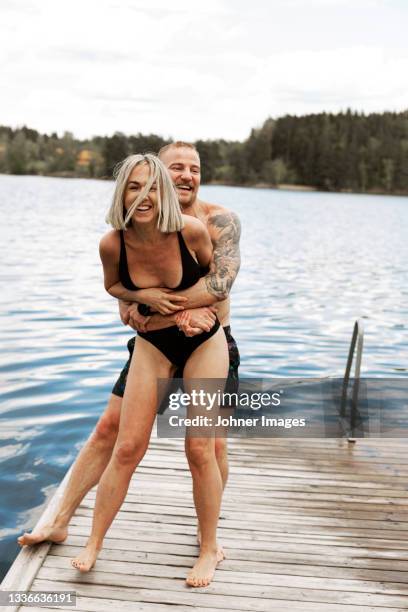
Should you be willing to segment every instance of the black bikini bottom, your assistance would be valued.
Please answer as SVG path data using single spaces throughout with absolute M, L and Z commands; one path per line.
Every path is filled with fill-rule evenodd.
M 231 334 L 230 326 L 224 326 L 224 330 L 227 342 L 229 355 L 229 370 L 225 392 L 234 393 L 238 392 L 239 382 L 238 370 L 240 363 L 240 357 L 238 348 L 234 338 Z M 111 393 L 119 397 L 123 397 L 125 390 L 127 378 L 135 345 L 136 335 L 128 341 L 127 345 L 129 353 L 129 357 L 118 378 Z M 177 368 L 173 378 L 179 379 L 183 378 L 183 368 Z M 162 411 L 167 407 L 166 398 L 162 401 L 164 406 Z
M 216 333 L 221 325 L 217 318 L 215 323 L 211 330 L 192 337 L 186 337 L 183 332 L 179 330 L 177 326 L 173 326 L 168 328 L 147 332 L 138 332 L 138 335 L 152 344 L 173 364 L 182 369 L 190 356 L 197 348 Z

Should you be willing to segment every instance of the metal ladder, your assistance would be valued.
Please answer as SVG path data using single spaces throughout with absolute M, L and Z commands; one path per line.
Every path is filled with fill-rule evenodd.
M 351 434 L 354 430 L 354 426 L 358 405 L 359 391 L 360 375 L 364 335 L 364 329 L 362 320 L 358 319 L 354 325 L 353 333 L 350 345 L 346 368 L 343 383 L 340 413 L 343 418 L 346 416 L 347 393 L 351 369 L 355 352 L 356 350 L 354 381 L 352 394 L 350 416 L 350 422 Z M 356 443 L 356 439 L 351 437 L 347 439 L 350 444 Z

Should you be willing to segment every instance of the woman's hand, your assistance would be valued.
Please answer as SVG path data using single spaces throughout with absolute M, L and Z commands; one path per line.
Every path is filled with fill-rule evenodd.
M 147 304 L 154 311 L 158 312 L 163 315 L 168 315 L 183 309 L 182 303 L 186 302 L 188 298 L 174 294 L 173 294 L 171 290 L 166 288 L 151 288 L 147 289 L 141 289 L 137 291 L 137 299 L 139 303 Z

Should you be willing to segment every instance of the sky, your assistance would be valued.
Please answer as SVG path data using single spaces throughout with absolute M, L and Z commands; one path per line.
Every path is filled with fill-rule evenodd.
M 350 108 L 365 113 L 388 110 L 408 110 L 408 0 L 204 0 L 200 3 L 187 0 L 1 0 L 0 8 L 0 124 L 14 127 L 26 125 L 45 133 L 71 131 L 78 139 L 96 135 L 155 133 L 167 138 L 190 140 L 224 138 L 228 140 L 243 140 L 268 118 L 291 114 L 301 115 L 323 111 L 338 112 Z

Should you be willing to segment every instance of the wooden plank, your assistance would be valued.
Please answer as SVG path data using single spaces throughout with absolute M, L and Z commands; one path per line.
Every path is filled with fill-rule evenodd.
M 285 564 L 286 568 L 303 564 L 317 568 L 320 574 L 322 565 L 328 572 L 333 568 L 341 572 L 347 568 L 364 570 L 369 565 L 367 572 L 379 570 L 392 571 L 395 576 L 393 580 L 398 581 L 397 574 L 404 576 L 408 569 L 408 554 L 405 550 L 400 554 L 396 551 L 370 549 L 322 547 L 314 545 L 311 550 L 310 544 L 303 544 L 279 543 L 271 542 L 271 550 L 263 551 L 248 548 L 242 549 L 230 546 L 226 549 L 228 565 L 232 562 L 242 563 L 249 567 L 259 562 L 266 563 L 271 568 L 277 564 Z M 162 542 L 150 541 L 142 537 L 127 543 L 111 539 L 106 539 L 105 546 L 99 555 L 107 555 L 106 558 L 130 558 L 134 555 L 136 559 L 142 558 L 149 559 L 150 555 L 157 553 L 170 555 L 175 563 L 181 558 L 195 558 L 198 552 L 198 545 L 174 543 L 172 539 L 168 542 Z M 86 543 L 86 537 L 70 536 L 64 545 L 54 545 L 50 550 L 49 555 L 68 557 L 74 557 Z
M 317 517 L 306 518 L 292 519 L 271 519 L 271 524 L 265 523 L 248 525 L 248 521 L 226 521 L 221 518 L 219 524 L 219 534 L 231 531 L 238 532 L 237 537 L 251 538 L 252 534 L 257 534 L 265 538 L 270 538 L 276 533 L 337 535 L 354 536 L 364 539 L 375 534 L 376 538 L 384 539 L 407 540 L 408 529 L 401 529 L 398 524 L 392 529 L 388 524 L 386 529 L 381 529 L 375 525 L 371 526 L 348 527 L 348 522 L 335 519 L 330 520 Z M 172 516 L 164 517 L 158 515 L 138 514 L 136 520 L 136 512 L 134 519 L 129 520 L 118 517 L 111 526 L 108 533 L 113 534 L 123 533 L 124 529 L 132 527 L 135 523 L 148 529 L 154 524 L 156 529 L 165 529 L 170 525 L 173 533 L 195 533 L 196 519 L 181 518 Z M 91 526 L 92 517 L 75 515 L 70 524 L 74 526 Z
M 362 490 L 360 482 L 342 481 L 334 481 L 330 478 L 324 480 L 320 479 L 303 479 L 274 476 L 263 478 L 242 476 L 238 477 L 232 469 L 230 472 L 228 493 L 237 494 L 243 489 L 248 490 L 254 495 L 258 495 L 263 490 L 267 495 L 270 491 L 290 491 L 302 493 L 312 493 L 321 492 L 336 495 L 355 495 L 359 498 L 374 497 L 379 497 L 384 490 L 383 497 L 399 497 L 406 498 L 408 493 L 403 481 L 397 486 L 393 483 L 393 479 L 389 477 L 386 483 L 363 481 L 367 488 Z M 182 484 L 182 490 L 186 492 L 191 491 L 192 485 L 189 474 L 178 474 L 172 471 L 168 471 L 144 468 L 137 471 L 133 480 L 130 484 L 130 492 L 137 494 L 139 488 L 143 482 L 147 483 L 154 473 L 158 485 L 167 488 L 169 484 L 176 482 Z
M 346 557 L 311 555 L 273 553 L 260 555 L 259 552 L 238 556 L 233 549 L 227 549 L 228 558 L 219 566 L 221 571 L 278 573 L 281 574 L 362 580 L 397 582 L 408 584 L 408 561 L 398 561 L 394 559 L 382 561 L 376 565 L 374 559 L 370 559 L 370 568 L 367 570 L 367 556 L 351 561 Z M 139 550 L 125 550 L 103 549 L 98 556 L 98 560 L 125 561 L 131 563 L 143 563 L 190 568 L 196 559 L 198 550 L 194 547 L 185 547 L 162 543 L 158 544 L 153 543 L 154 553 L 150 549 L 149 542 L 142 542 Z M 48 555 L 47 560 L 53 557 L 61 557 L 65 559 L 64 567 L 68 567 L 71 559 L 80 553 L 82 547 L 64 545 L 52 548 Z M 239 551 L 243 553 L 248 551 Z
M 220 582 L 219 574 L 216 572 L 214 581 L 205 590 L 206 595 L 218 595 L 229 596 L 233 590 L 235 598 L 246 598 L 281 599 L 291 601 L 304 601 L 322 603 L 340 603 L 352 605 L 366 605 L 403 608 L 407 603 L 407 595 L 402 595 L 346 591 L 336 591 L 301 587 L 263 586 L 256 587 L 242 583 L 226 584 Z M 167 591 L 180 591 L 184 586 L 184 581 L 180 579 L 161 578 L 122 574 L 93 570 L 87 574 L 81 576 L 73 569 L 51 568 L 42 566 L 37 575 L 38 579 L 52 581 L 62 580 L 69 583 L 77 585 L 86 583 L 101 586 L 125 587 L 135 589 L 151 589 Z M 194 590 L 191 595 L 197 595 Z
M 206 612 L 219 609 L 234 610 L 249 612 L 271 612 L 271 608 L 280 612 L 351 612 L 401 612 L 406 612 L 406 608 L 375 606 L 364 606 L 356 605 L 351 609 L 349 605 L 312 602 L 299 602 L 292 600 L 267 599 L 259 597 L 253 598 L 248 597 L 242 598 L 233 596 L 217 595 L 208 593 L 207 589 L 190 589 L 184 586 L 177 591 L 172 591 L 149 589 L 134 589 L 123 587 L 108 587 L 83 583 L 78 583 L 76 587 L 77 593 L 80 597 L 112 598 L 117 609 L 123 601 L 150 603 L 172 604 L 174 610 L 178 610 L 178 606 L 189 605 L 191 610 Z M 57 583 L 47 580 L 36 580 L 33 590 L 51 590 L 58 587 L 58 590 L 68 590 L 73 587 L 71 583 L 61 581 Z
M 285 514 L 296 516 L 330 517 L 362 520 L 370 526 L 370 521 L 378 521 L 382 523 L 386 521 L 392 521 L 391 526 L 399 522 L 408 524 L 408 513 L 387 511 L 386 512 L 374 511 L 368 512 L 364 509 L 363 511 L 349 510 L 337 504 L 329 508 L 323 508 L 314 506 L 311 508 L 300 503 L 298 507 L 289 506 L 285 507 Z M 133 513 L 141 513 L 179 516 L 196 518 L 195 509 L 192 499 L 187 506 L 180 502 L 172 506 L 171 501 L 175 503 L 179 500 L 167 500 L 161 495 L 152 499 L 157 503 L 146 503 L 145 495 L 140 495 L 140 502 L 133 496 L 127 496 L 126 500 L 121 507 L 122 516 Z M 222 518 L 227 519 L 236 519 L 244 514 L 247 519 L 252 521 L 268 521 L 276 515 L 281 517 L 282 509 L 272 504 L 266 507 L 262 507 L 244 503 L 238 504 L 228 504 L 228 498 L 222 502 Z M 89 511 L 93 512 L 94 500 L 88 498 L 82 502 L 76 514 L 80 516 L 87 516 Z
M 45 609 L 52 611 L 58 610 L 60 612 L 64 610 L 72 610 L 88 612 L 111 612 L 118 607 L 118 600 L 112 599 L 104 599 L 97 597 L 82 597 L 80 596 L 76 598 L 76 605 L 71 607 L 67 606 L 56 608 L 37 608 L 29 606 L 23 606 L 19 608 L 19 612 L 44 612 Z M 137 602 L 137 609 L 135 606 L 135 601 L 128 601 L 121 599 L 119 612 L 147 612 L 193 612 L 208 612 L 208 608 L 192 606 L 178 605 L 176 610 L 173 604 L 147 603 Z M 213 612 L 233 612 L 231 609 L 221 608 L 213 608 Z
M 381 484 L 371 483 L 366 492 L 361 486 L 361 482 L 351 486 L 347 486 L 341 485 L 337 482 L 332 484 L 328 483 L 305 482 L 299 484 L 293 480 L 288 480 L 276 479 L 276 482 L 272 481 L 267 484 L 258 483 L 255 479 L 239 480 L 235 479 L 232 473 L 228 483 L 228 489 L 235 492 L 239 492 L 245 490 L 249 494 L 263 492 L 267 495 L 269 490 L 279 491 L 283 493 L 287 491 L 294 491 L 316 493 L 317 491 L 322 495 L 336 493 L 346 495 L 356 495 L 364 497 L 369 497 L 376 496 L 380 497 L 408 499 L 408 491 L 402 488 L 386 488 Z M 139 478 L 151 483 L 152 475 L 157 483 L 166 482 L 170 482 L 187 490 L 191 490 L 191 484 L 187 476 L 181 481 L 180 476 L 172 473 L 168 473 L 164 474 L 153 469 L 144 471 L 140 469 L 136 473 L 136 475 L 131 483 L 130 492 L 134 492 L 138 490 Z M 388 485 L 392 484 L 390 479 Z
M 362 467 L 372 473 L 377 469 L 382 470 L 391 470 L 397 467 L 399 472 L 408 471 L 408 458 L 405 454 L 394 457 L 387 453 L 385 463 L 384 456 L 378 457 L 371 455 L 363 457 L 354 454 L 347 456 L 343 454 L 335 456 L 331 453 L 327 458 L 321 457 L 321 451 L 314 457 L 309 457 L 304 451 L 300 459 L 298 453 L 295 457 L 287 446 L 279 450 L 269 449 L 267 458 L 264 450 L 257 454 L 252 448 L 250 454 L 233 450 L 227 440 L 229 458 L 233 459 L 234 465 L 260 467 L 269 468 L 277 464 L 284 469 L 288 466 L 296 466 L 300 469 L 307 470 L 309 465 L 318 468 L 328 468 L 331 472 L 334 464 L 342 470 L 343 465 L 345 470 L 351 467 Z M 161 446 L 145 456 L 149 458 L 161 458 L 167 462 L 172 459 L 185 461 L 184 449 L 167 449 Z
M 75 606 L 70 607 L 66 606 L 58 608 L 41 608 L 27 607 L 23 606 L 19 608 L 19 612 L 44 612 L 45 609 L 51 611 L 74 610 L 88 612 L 110 612 L 118 607 L 118 601 L 113 599 L 108 599 L 85 597 L 77 597 Z M 138 602 L 136 609 L 134 601 L 130 601 L 120 600 L 120 612 L 135 612 L 135 609 L 140 612 L 192 612 L 193 608 L 190 606 L 179 605 L 175 611 L 175 606 L 171 604 L 163 604 L 155 603 L 151 604 Z M 194 612 L 203 611 L 208 612 L 208 608 L 200 608 L 194 607 Z M 214 608 L 214 612 L 230 612 L 230 610 Z
M 254 474 L 249 473 L 234 474 L 233 479 L 240 482 L 241 485 L 248 483 L 254 486 L 254 479 L 256 476 L 256 487 L 268 486 L 271 481 L 275 481 L 290 485 L 293 481 L 302 482 L 304 479 L 308 485 L 327 485 L 349 487 L 360 487 L 362 482 L 367 489 L 378 489 L 387 485 L 395 489 L 399 487 L 402 489 L 406 481 L 406 477 L 392 476 L 392 480 L 389 475 L 377 475 L 373 474 L 370 478 L 365 476 L 360 476 L 352 473 L 348 474 L 336 474 L 335 472 L 328 474 L 322 474 L 319 472 L 308 474 L 293 471 L 289 473 L 272 471 L 264 474 L 256 469 Z M 183 471 L 177 469 L 161 465 L 160 470 L 162 476 L 178 476 L 177 471 Z M 137 473 L 154 474 L 159 466 L 141 466 L 137 468 Z
M 408 522 L 406 514 L 408 464 L 405 441 L 360 441 L 352 448 L 343 440 L 296 440 L 296 456 L 292 452 L 293 440 L 228 440 L 231 473 L 223 504 L 218 534 L 228 557 L 218 568 L 213 583 L 206 589 L 189 589 L 183 580 L 197 555 L 196 522 L 191 483 L 182 440 L 153 439 L 148 453 L 132 480 L 127 498 L 108 533 L 96 566 L 89 574 L 79 574 L 69 564 L 70 558 L 76 555 L 89 534 L 96 489 L 87 495 L 70 525 L 70 533 L 64 545 L 53 545 L 32 583 L 32 590 L 77 590 L 79 610 L 151 610 L 237 611 L 328 612 L 387 612 L 408 609 L 408 553 L 406 545 Z
M 403 469 L 400 464 L 396 464 L 392 467 L 384 462 L 373 465 L 369 463 L 361 464 L 352 460 L 346 462 L 342 460 L 338 461 L 333 460 L 325 462 L 320 461 L 306 462 L 298 462 L 290 460 L 279 462 L 275 457 L 265 464 L 259 457 L 251 460 L 242 457 L 242 459 L 234 459 L 234 473 L 238 475 L 265 475 L 270 477 L 271 473 L 278 475 L 299 476 L 303 478 L 313 475 L 328 475 L 339 478 L 343 475 L 351 476 L 353 480 L 360 480 L 360 477 L 375 477 L 375 481 L 385 479 L 391 475 L 396 478 L 396 482 L 408 475 L 408 469 Z M 165 455 L 153 455 L 143 461 L 142 467 L 157 467 L 161 468 L 163 464 L 176 470 L 183 470 L 188 466 L 185 457 L 174 455 L 165 459 Z
M 286 498 L 282 500 L 282 493 L 269 490 L 263 497 L 257 496 L 245 496 L 245 501 L 242 500 L 242 495 L 234 495 L 227 491 L 223 498 L 222 506 L 223 510 L 236 510 L 238 505 L 245 511 L 253 511 L 254 505 L 262 512 L 275 509 L 281 512 L 281 508 L 310 509 L 338 509 L 338 511 L 352 511 L 363 512 L 370 517 L 377 513 L 381 513 L 391 517 L 395 517 L 399 520 L 408 516 L 404 512 L 408 502 L 401 500 L 391 501 L 381 500 L 378 504 L 374 498 L 370 499 L 356 497 L 352 499 L 344 496 L 333 496 L 334 499 L 326 499 L 325 496 L 308 494 L 296 494 L 286 493 Z M 125 504 L 148 504 L 153 507 L 162 505 L 162 499 L 170 505 L 177 504 L 177 508 L 194 508 L 192 493 L 188 491 L 184 492 L 180 490 L 176 493 L 173 488 L 157 487 L 155 496 L 151 494 L 151 487 L 139 486 L 137 490 L 127 494 Z M 88 494 L 82 503 L 80 507 L 93 507 L 96 496 L 93 492 Z
M 236 572 L 227 561 L 220 564 L 214 580 L 214 586 L 219 582 L 237 584 L 268 586 L 325 590 L 398 595 L 408 596 L 408 585 L 402 581 L 396 583 L 384 580 L 380 581 L 373 579 L 369 580 L 332 577 L 311 576 L 304 573 L 300 575 L 294 574 L 276 573 L 272 571 L 265 572 L 265 567 L 252 572 L 242 564 Z M 95 568 L 90 575 L 92 582 L 99 580 L 103 581 L 105 573 L 129 576 L 160 578 L 177 578 L 183 580 L 194 559 L 190 559 L 186 567 L 174 564 L 170 561 L 163 564 L 138 562 L 134 563 L 124 560 L 113 560 L 105 558 L 97 561 Z M 53 556 L 48 556 L 41 568 L 59 569 L 72 572 L 74 581 L 76 573 L 71 567 L 67 559 Z
M 319 533 L 310 534 L 306 533 L 293 533 L 289 531 L 283 533 L 279 531 L 270 533 L 245 531 L 241 530 L 238 536 L 234 530 L 218 528 L 218 534 L 222 542 L 228 546 L 233 545 L 240 547 L 244 545 L 248 547 L 255 547 L 259 550 L 270 550 L 272 540 L 287 542 L 300 540 L 311 547 L 317 544 L 329 547 L 334 546 L 349 546 L 353 544 L 358 546 L 402 550 L 407 550 L 406 539 L 377 539 L 373 537 L 360 538 L 349 535 L 342 535 Z M 135 537 L 146 537 L 155 541 L 166 541 L 193 544 L 195 540 L 195 528 L 187 526 L 153 523 L 136 523 L 131 526 Z M 112 538 L 126 542 L 129 538 L 129 530 L 117 528 L 113 525 L 108 532 L 107 539 Z M 89 536 L 90 530 L 89 525 L 75 525 L 71 524 L 70 530 L 73 535 Z

